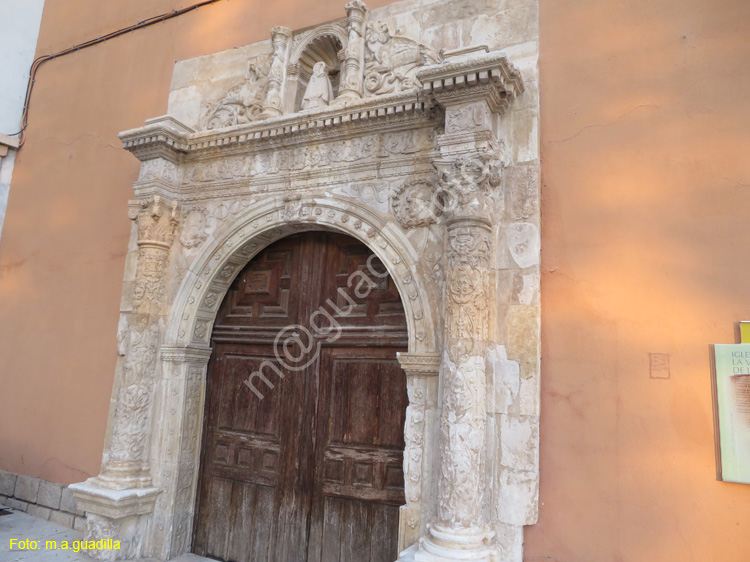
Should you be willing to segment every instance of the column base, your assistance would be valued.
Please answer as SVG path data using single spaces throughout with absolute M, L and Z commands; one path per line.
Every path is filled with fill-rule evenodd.
M 459 530 L 446 528 L 435 524 L 428 525 L 429 535 L 420 541 L 419 549 L 413 553 L 413 561 L 418 562 L 440 562 L 461 561 L 484 562 L 494 562 L 495 558 L 492 546 L 493 532 L 488 529 L 471 529 Z
M 148 467 L 136 462 L 128 461 L 109 461 L 98 476 L 90 479 L 86 482 L 98 487 L 114 490 L 143 489 L 151 488 L 151 479 Z
M 356 101 L 362 99 L 362 95 L 354 90 L 345 90 L 338 95 L 332 103 L 333 105 L 350 101 Z
M 84 536 L 87 546 L 93 541 L 91 548 L 87 548 L 86 553 L 94 559 L 108 561 L 132 559 L 142 557 L 142 546 L 146 533 L 149 515 L 153 512 L 156 498 L 161 491 L 157 488 L 138 488 L 123 490 L 115 490 L 98 486 L 95 477 L 85 482 L 72 484 L 69 487 L 77 501 L 79 509 L 86 512 L 86 528 Z

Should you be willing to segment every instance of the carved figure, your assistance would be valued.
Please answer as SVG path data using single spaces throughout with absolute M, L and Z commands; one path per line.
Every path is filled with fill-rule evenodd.
M 271 57 L 267 56 L 263 59 L 253 59 L 248 64 L 245 81 L 233 87 L 213 106 L 209 106 L 205 120 L 206 129 L 210 130 L 253 122 L 258 119 L 262 110 L 268 84 L 268 79 Z
M 304 95 L 301 106 L 303 110 L 320 107 L 328 106 L 333 98 L 333 88 L 329 77 L 328 76 L 325 62 L 320 61 L 315 63 L 312 76 L 309 82 Z
M 386 23 L 381 21 L 376 21 L 366 25 L 365 46 L 365 75 L 364 88 L 366 93 L 370 95 L 384 94 L 408 90 L 417 87 L 415 76 L 417 68 L 426 64 L 434 64 L 440 61 L 440 57 L 420 43 L 405 37 L 392 35 Z

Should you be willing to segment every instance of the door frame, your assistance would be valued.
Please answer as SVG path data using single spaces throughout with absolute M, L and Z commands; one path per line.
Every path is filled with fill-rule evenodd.
M 330 230 L 349 235 L 368 246 L 387 268 L 402 298 L 407 322 L 408 352 L 399 354 L 399 360 L 407 375 L 408 404 L 405 428 L 404 475 L 406 503 L 399 511 L 399 546 L 405 548 L 414 543 L 431 518 L 421 499 L 429 494 L 430 477 L 436 450 L 436 430 L 426 421 L 437 420 L 438 375 L 441 356 L 435 351 L 438 337 L 428 299 L 437 297 L 434 287 L 425 287 L 423 280 L 414 276 L 419 267 L 409 256 L 419 255 L 407 238 L 391 231 L 373 213 L 332 197 L 324 201 L 302 200 L 298 208 L 302 214 L 319 217 L 315 224 L 287 218 L 283 201 L 273 200 L 250 210 L 222 228 L 196 260 L 180 286 L 165 327 L 166 341 L 161 345 L 162 375 L 166 384 L 154 414 L 159 432 L 154 438 L 160 449 L 152 458 L 153 474 L 163 473 L 157 484 L 174 501 L 156 501 L 154 516 L 171 523 L 170 552 L 189 552 L 195 508 L 207 366 L 211 353 L 209 342 L 217 310 L 234 278 L 254 256 L 276 240 L 303 230 Z M 154 539 L 164 537 L 163 531 L 157 527 L 151 531 Z M 375 244 L 367 233 L 376 231 Z

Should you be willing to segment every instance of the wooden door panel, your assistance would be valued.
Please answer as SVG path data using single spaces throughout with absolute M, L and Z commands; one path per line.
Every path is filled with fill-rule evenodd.
M 317 548 L 316 552 L 311 552 L 308 561 L 325 562 L 331 561 L 384 562 L 391 562 L 397 557 L 397 534 L 393 533 L 393 529 L 398 527 L 398 507 L 347 499 L 330 497 L 325 499 L 323 518 L 322 533 L 319 544 L 311 541 L 311 550 Z
M 246 560 L 259 561 L 268 560 L 271 550 L 271 541 L 275 519 L 275 505 L 273 488 L 241 483 L 234 483 L 232 502 L 229 513 L 233 513 L 235 518 L 231 527 L 229 534 L 225 559 L 238 562 Z
M 324 367 L 331 372 L 331 390 L 329 408 L 331 424 L 327 439 L 327 444 L 370 445 L 401 450 L 404 446 L 403 429 L 408 398 L 406 394 L 406 377 L 396 358 L 394 349 L 363 349 L 354 348 L 330 350 Z
M 396 361 L 396 351 L 405 351 L 406 323 L 400 298 L 391 278 L 368 275 L 376 283 L 359 297 L 347 281 L 357 272 L 368 273 L 367 261 L 371 253 L 364 245 L 348 237 L 329 233 L 304 233 L 281 240 L 263 251 L 238 274 L 219 309 L 212 337 L 214 353 L 209 364 L 204 435 L 194 543 L 196 553 L 234 562 L 391 562 L 397 556 L 398 506 L 403 504 L 403 429 L 406 405 L 405 375 Z M 280 329 L 298 323 L 314 331 L 310 315 L 323 307 L 342 327 L 341 337 L 334 341 L 320 334 L 321 351 L 304 371 L 276 373 L 270 367 L 262 370 L 275 386 L 270 389 L 255 379 L 263 400 L 243 384 L 265 361 L 278 365 L 272 344 Z M 383 266 L 376 260 L 370 261 L 377 269 Z
M 214 377 L 212 392 L 212 410 L 217 416 L 215 422 L 210 424 L 217 429 L 232 432 L 239 432 L 271 438 L 277 441 L 279 437 L 282 399 L 284 398 L 282 382 L 273 370 L 264 367 L 263 373 L 273 383 L 282 387 L 280 391 L 266 393 L 263 400 L 258 400 L 257 396 L 244 384 L 253 372 L 259 369 L 264 361 L 275 361 L 274 349 L 269 346 L 234 346 L 220 345 L 216 351 L 222 355 Z M 257 379 L 255 382 L 262 391 L 266 387 Z

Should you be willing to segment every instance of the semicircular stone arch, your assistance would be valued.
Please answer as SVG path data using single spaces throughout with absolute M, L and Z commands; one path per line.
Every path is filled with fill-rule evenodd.
M 308 230 L 334 230 L 350 235 L 367 245 L 384 264 L 401 294 L 407 319 L 409 353 L 428 353 L 437 351 L 435 324 L 430 303 L 436 296 L 417 270 L 418 253 L 404 234 L 366 209 L 352 202 L 334 198 L 312 199 L 284 203 L 276 200 L 254 207 L 228 224 L 224 225 L 210 238 L 207 246 L 188 270 L 175 298 L 167 324 L 164 342 L 165 346 L 208 346 L 216 312 L 225 294 L 238 272 L 260 251 L 273 242 L 292 233 Z
M 312 30 L 301 36 L 299 42 L 293 47 L 290 59 L 290 63 L 295 64 L 300 63 L 300 59 L 312 44 L 326 41 L 326 39 L 336 41 L 342 48 L 346 48 L 348 40 L 344 27 L 331 23 L 320 26 Z

